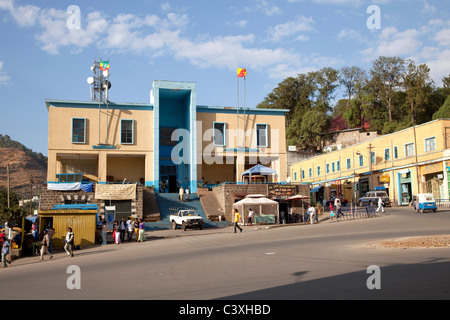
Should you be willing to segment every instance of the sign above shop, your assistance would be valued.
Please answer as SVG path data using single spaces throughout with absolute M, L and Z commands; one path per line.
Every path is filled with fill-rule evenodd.
M 92 145 L 92 149 L 98 149 L 111 150 L 118 149 L 116 145 L 104 144 L 99 144 L 95 145 Z

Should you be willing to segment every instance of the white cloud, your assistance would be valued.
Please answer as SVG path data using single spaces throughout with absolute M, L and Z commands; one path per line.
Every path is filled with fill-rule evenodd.
M 380 56 L 407 56 L 415 54 L 422 46 L 422 42 L 418 39 L 422 33 L 414 29 L 409 29 L 402 32 L 394 27 L 388 27 L 383 29 L 374 44 L 370 47 L 361 51 L 367 60 L 372 60 Z
M 38 7 L 31 5 L 27 5 L 25 6 L 20 6 L 16 8 L 14 8 L 11 12 L 11 14 L 15 20 L 20 26 L 25 27 L 34 26 L 35 22 L 38 17 L 40 9 Z
M 71 52 L 78 52 L 87 47 L 92 45 L 100 40 L 108 28 L 109 23 L 107 21 L 100 12 L 92 12 L 88 14 L 80 29 L 69 29 L 67 26 L 66 21 L 69 15 L 66 11 L 64 11 L 53 9 L 44 9 L 40 14 L 38 23 L 42 30 L 41 32 L 36 35 L 36 38 L 41 45 L 41 49 L 50 54 L 57 54 L 60 52 L 61 48 L 68 47 Z
M 314 21 L 312 17 L 306 18 L 308 17 L 300 16 L 296 20 L 285 22 L 287 23 L 279 24 L 274 27 L 269 28 L 268 32 L 269 36 L 272 41 L 280 41 L 285 38 L 291 36 L 296 35 L 301 32 L 308 31 L 312 30 L 313 28 Z
M 249 12 L 255 11 L 259 11 L 263 13 L 266 16 L 272 16 L 281 14 L 281 10 L 278 6 L 272 5 L 266 0 L 256 0 L 256 2 L 250 6 L 245 7 L 245 10 Z
M 342 29 L 337 36 L 337 39 L 340 40 L 351 40 L 359 43 L 363 43 L 367 42 L 367 39 L 362 36 L 358 31 L 351 29 Z
M 436 33 L 433 38 L 436 42 L 437 41 L 440 46 L 450 46 L 450 29 L 443 29 Z
M 10 78 L 7 74 L 3 67 L 3 61 L 0 61 L 0 85 L 7 85 L 9 82 Z
M 188 31 L 191 27 L 188 15 L 170 12 L 163 16 L 152 14 L 145 15 L 121 14 L 111 17 L 99 11 L 95 11 L 81 16 L 81 25 L 79 29 L 69 29 L 67 23 L 70 13 L 52 8 L 29 8 L 25 6 L 20 17 L 30 17 L 29 24 L 34 23 L 35 38 L 41 49 L 49 54 L 56 55 L 65 50 L 74 53 L 80 52 L 86 48 L 94 46 L 113 52 L 121 54 L 137 54 L 146 56 L 149 60 L 163 56 L 169 56 L 201 68 L 215 68 L 227 70 L 233 70 L 238 66 L 245 66 L 259 72 L 268 74 L 271 78 L 280 79 L 285 75 L 321 67 L 320 63 L 335 63 L 335 59 L 313 55 L 309 57 L 301 57 L 299 52 L 290 49 L 259 46 L 254 45 L 256 36 L 252 34 L 245 34 L 213 36 L 206 34 L 191 37 Z M 271 29 L 271 38 L 278 41 L 290 37 L 295 41 L 306 41 L 310 38 L 302 32 L 313 30 L 314 19 L 301 16 L 296 19 L 276 26 Z M 264 0 L 258 0 L 258 9 L 268 15 L 278 13 L 277 9 Z M 1 0 L 0 6 L 7 7 L 14 3 Z M 19 25 L 24 26 L 28 24 L 23 19 Z M 243 20 L 240 25 L 245 26 L 247 21 Z M 10 12 L 18 12 L 14 7 Z M 20 19 L 11 13 L 15 20 Z M 169 5 L 164 8 L 170 9 Z

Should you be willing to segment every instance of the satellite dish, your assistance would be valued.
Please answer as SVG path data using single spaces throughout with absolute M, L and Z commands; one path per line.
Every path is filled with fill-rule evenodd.
M 110 89 L 111 87 L 111 82 L 107 80 L 104 80 L 102 83 L 102 88 L 103 90 Z
M 89 84 L 93 84 L 94 82 L 94 77 L 88 77 L 87 80 L 88 85 Z
M 104 78 L 105 77 L 109 77 L 110 73 L 109 70 L 104 70 L 103 73 Z

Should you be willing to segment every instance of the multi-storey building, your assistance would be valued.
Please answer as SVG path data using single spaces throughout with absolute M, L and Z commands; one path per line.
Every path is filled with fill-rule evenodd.
M 149 104 L 107 102 L 46 100 L 48 112 L 48 182 L 94 182 L 100 184 L 106 184 L 110 182 L 138 182 L 147 186 L 154 186 L 157 191 L 164 183 L 166 192 L 176 192 L 176 186 L 190 187 L 191 191 L 195 192 L 199 183 L 214 184 L 241 181 L 243 172 L 258 163 L 274 169 L 278 174 L 268 177 L 269 181 L 286 181 L 285 110 L 258 109 L 202 106 L 196 103 L 196 83 L 189 82 L 154 81 Z
M 431 192 L 439 199 L 449 199 L 448 167 L 450 169 L 450 119 L 441 119 L 419 125 L 350 146 L 337 151 L 322 154 L 293 164 L 290 169 L 290 175 L 293 182 L 311 184 L 313 200 L 317 201 L 337 196 L 341 196 L 349 200 L 357 201 L 367 191 L 377 189 L 385 189 L 393 203 L 401 205 L 410 204 L 412 194 L 423 192 Z

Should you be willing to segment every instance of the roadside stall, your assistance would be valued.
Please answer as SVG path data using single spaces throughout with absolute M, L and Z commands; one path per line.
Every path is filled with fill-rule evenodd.
M 309 196 L 299 195 L 295 195 L 293 196 L 288 198 L 287 200 L 290 204 L 290 212 L 292 219 L 293 222 L 304 222 L 305 218 L 305 214 L 307 209 L 307 205 L 309 204 L 310 197 Z M 304 201 L 304 200 L 308 201 L 308 203 Z
M 243 221 L 247 221 L 249 208 L 254 211 L 254 224 L 265 224 L 274 223 L 278 222 L 279 210 L 279 205 L 277 201 L 270 200 L 260 193 L 255 195 L 248 195 L 243 199 L 233 204 L 233 208 L 237 208 L 241 214 Z
M 52 210 L 42 210 L 38 211 L 39 219 L 39 229 L 40 237 L 42 238 L 44 230 L 50 225 L 54 228 L 53 243 L 53 247 L 63 247 L 68 227 L 72 227 L 75 239 L 74 243 L 74 247 L 95 245 L 95 238 L 98 210 L 93 206 L 87 206 L 83 208 L 78 206 L 65 205 L 67 206 L 59 206 Z

